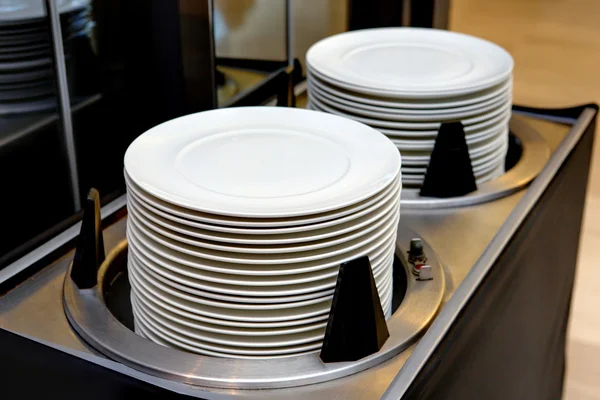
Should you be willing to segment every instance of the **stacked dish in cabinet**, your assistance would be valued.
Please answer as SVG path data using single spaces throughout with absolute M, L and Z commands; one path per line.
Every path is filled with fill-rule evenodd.
M 137 138 L 128 149 L 125 158 L 125 173 L 128 195 L 128 267 L 136 332 L 158 343 L 201 354 L 224 357 L 279 357 L 321 350 L 340 264 L 364 255 L 369 257 L 376 286 L 385 315 L 391 316 L 392 271 L 402 183 L 400 155 L 388 138 L 366 125 L 333 115 L 298 109 L 267 107 L 217 109 L 183 117 L 158 125 Z
M 53 47 L 43 0 L 5 0 L 0 2 L 0 115 L 13 114 L 42 111 L 56 107 L 54 70 L 52 61 Z M 71 44 L 76 38 L 89 35 L 93 27 L 90 0 L 56 0 L 59 12 L 66 59 L 71 59 Z
M 309 101 L 308 108 L 342 116 L 367 124 L 389 137 L 402 154 L 403 183 L 408 186 L 420 186 L 423 181 L 441 122 L 462 121 L 475 177 L 479 184 L 492 179 L 504 173 L 504 162 L 508 146 L 508 125 L 511 114 L 513 58 L 504 49 L 490 42 L 463 34 L 441 30 L 410 28 L 385 28 L 347 32 L 324 39 L 312 46 L 306 56 L 307 80 Z

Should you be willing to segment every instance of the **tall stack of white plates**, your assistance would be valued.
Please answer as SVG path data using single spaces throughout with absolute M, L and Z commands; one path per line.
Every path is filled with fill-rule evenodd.
M 215 110 L 182 117 L 162 124 L 144 133 L 131 144 L 125 156 L 125 174 L 128 191 L 128 267 L 136 332 L 158 343 L 202 354 L 225 357 L 276 357 L 316 351 L 321 347 L 340 264 L 368 254 L 384 313 L 391 315 L 392 271 L 401 190 L 400 155 L 390 140 L 372 128 L 352 120 L 307 110 L 269 107 L 252 107 Z
M 7 114 L 32 112 L 50 109 L 56 107 L 52 59 L 52 42 L 42 0 L 0 0 L 0 115 Z M 89 34 L 93 24 L 91 17 L 91 0 L 57 0 L 59 10 L 66 58 L 70 57 L 69 44 L 74 38 Z
M 347 32 L 324 39 L 312 46 L 306 56 L 309 101 L 308 108 L 347 117 L 367 124 L 388 136 L 402 153 L 402 178 L 405 185 L 418 186 L 422 183 L 441 122 L 461 121 L 465 128 L 474 174 L 479 184 L 504 173 L 504 161 L 508 145 L 508 124 L 511 113 L 513 59 L 504 49 L 490 42 L 463 34 L 441 30 L 408 28 L 386 28 Z

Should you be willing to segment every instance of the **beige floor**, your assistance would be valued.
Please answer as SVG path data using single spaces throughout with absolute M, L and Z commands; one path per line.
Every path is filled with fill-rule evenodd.
M 540 106 L 564 106 L 593 101 L 600 103 L 600 0 L 452 0 L 453 4 L 450 22 L 452 30 L 473 34 L 496 42 L 508 50 L 515 58 L 514 89 L 514 99 L 516 103 Z M 564 399 L 569 400 L 583 400 L 600 399 L 600 140 L 596 140 L 593 162 L 580 251 L 575 293 L 571 315 L 567 381 Z

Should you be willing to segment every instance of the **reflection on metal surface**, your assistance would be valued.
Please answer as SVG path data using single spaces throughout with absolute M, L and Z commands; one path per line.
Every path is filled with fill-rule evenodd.
M 202 386 L 243 389 L 248 388 L 267 388 L 288 387 L 323 382 L 359 372 L 390 359 L 411 345 L 431 322 L 441 304 L 445 286 L 444 272 L 432 248 L 424 242 L 424 250 L 429 256 L 429 265 L 433 268 L 434 279 L 429 281 L 418 281 L 409 271 L 403 270 L 407 277 L 406 293 L 402 302 L 388 321 L 390 337 L 379 352 L 354 362 L 324 364 L 316 352 L 304 355 L 260 360 L 244 359 L 226 359 L 196 355 L 156 344 L 137 335 L 118 321 L 106 305 L 104 295 L 110 291 L 107 285 L 111 285 L 118 274 L 125 276 L 127 243 L 123 241 L 109 254 L 98 272 L 99 285 L 93 289 L 79 290 L 66 273 L 64 288 L 64 306 L 69 320 L 77 332 L 100 352 L 125 364 L 157 376 Z M 417 236 L 414 232 L 400 225 L 397 243 L 397 255 L 404 254 L 402 248 Z
M 506 196 L 519 190 L 529 184 L 542 170 L 550 157 L 551 151 L 549 146 L 542 136 L 528 125 L 521 117 L 513 116 L 510 123 L 510 131 L 520 139 L 523 151 L 521 157 L 515 166 L 499 178 L 481 184 L 476 191 L 464 196 L 453 198 L 440 198 L 420 197 L 418 189 L 403 189 L 401 202 L 403 210 L 412 209 L 437 209 L 447 207 L 454 207 L 469 206 L 486 202 Z

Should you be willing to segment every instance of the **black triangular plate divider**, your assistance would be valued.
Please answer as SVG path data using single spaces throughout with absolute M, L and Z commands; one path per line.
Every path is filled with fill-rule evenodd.
M 97 272 L 101 264 L 105 258 L 105 251 L 101 226 L 100 201 L 100 197 L 98 191 L 92 188 L 89 192 L 84 205 L 84 210 L 74 258 L 70 276 L 79 289 L 88 289 L 94 287 L 97 283 Z
M 473 171 L 463 126 L 461 122 L 450 122 L 446 123 L 442 123 L 437 136 L 423 184 L 420 191 L 421 196 L 441 198 L 446 198 L 462 196 L 475 191 L 477 187 Z
M 388 330 L 368 256 L 363 256 L 348 262 L 341 264 L 339 272 L 323 344 L 320 355 L 321 360 L 326 363 L 334 362 L 355 361 L 379 351 L 389 336 Z

